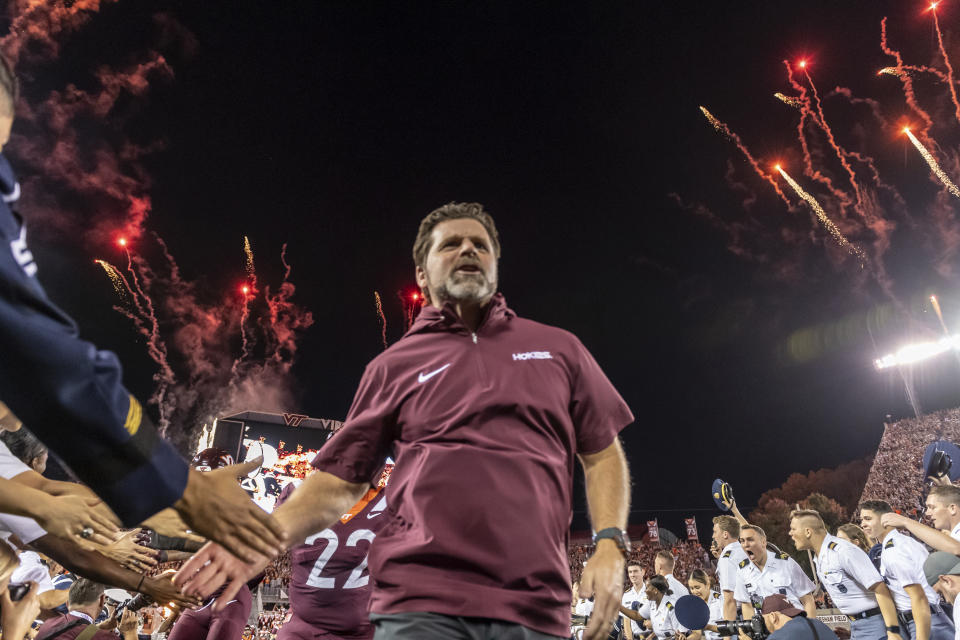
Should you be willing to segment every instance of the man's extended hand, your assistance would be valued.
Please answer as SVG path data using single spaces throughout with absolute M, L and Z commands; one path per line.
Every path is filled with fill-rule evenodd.
M 597 550 L 588 561 L 581 578 L 580 593 L 581 598 L 594 597 L 594 609 L 583 636 L 583 640 L 599 640 L 607 637 L 616 619 L 623 592 L 624 568 L 625 561 L 622 554 L 611 540 L 600 540 L 597 546 Z
M 245 563 L 216 543 L 209 542 L 189 560 L 183 566 L 173 578 L 173 583 L 187 594 L 206 598 L 222 585 L 227 584 L 226 589 L 217 599 L 213 611 L 218 611 L 235 596 L 245 583 L 262 571 L 271 559 L 260 555 L 253 563 Z
M 906 527 L 911 520 L 903 515 L 891 512 L 881 515 L 881 527 L 900 528 Z
M 174 570 L 170 569 L 155 577 L 147 577 L 144 581 L 141 591 L 149 596 L 161 606 L 178 606 L 182 608 L 188 608 L 200 604 L 201 600 L 193 596 L 184 594 L 173 582 Z
M 105 545 L 110 544 L 119 530 L 112 519 L 105 515 L 105 504 L 98 498 L 87 498 L 70 495 L 64 495 L 57 497 L 51 496 L 36 507 L 35 517 L 39 525 L 48 532 L 56 536 L 69 539 L 83 546 L 87 541 Z M 90 528 L 93 532 L 91 536 L 83 538 L 80 533 L 86 528 Z
M 136 537 L 140 530 L 135 529 L 121 535 L 113 542 L 108 545 L 96 548 L 97 552 L 114 560 L 126 568 L 136 571 L 143 571 L 158 566 L 159 552 L 136 543 Z
M 216 542 L 246 562 L 253 562 L 262 556 L 273 558 L 283 550 L 286 536 L 284 529 L 268 514 L 253 502 L 239 485 L 237 479 L 259 467 L 259 461 L 254 461 L 230 466 L 204 473 L 191 470 L 184 494 L 174 507 L 193 530 Z
M 189 526 L 185 523 L 176 510 L 169 508 L 156 513 L 141 524 L 141 527 L 149 529 L 161 535 L 173 538 L 184 538 L 203 542 L 205 539 L 190 532 Z

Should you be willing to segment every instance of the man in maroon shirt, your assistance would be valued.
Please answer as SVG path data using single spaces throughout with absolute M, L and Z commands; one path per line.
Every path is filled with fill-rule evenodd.
M 627 464 L 616 434 L 634 418 L 586 348 L 569 332 L 517 317 L 496 292 L 499 240 L 492 218 L 477 204 L 449 204 L 429 214 L 422 222 L 414 248 L 417 281 L 429 302 L 406 335 L 368 365 L 343 428 L 326 443 L 313 463 L 318 469 L 274 515 L 294 540 L 329 526 L 361 496 L 389 453 L 397 460 L 388 492 L 387 522 L 372 546 L 368 565 L 374 585 L 369 605 L 377 639 L 482 638 L 534 639 L 568 637 L 571 595 L 566 550 L 571 513 L 574 457 L 582 463 L 591 520 L 600 540 L 582 575 L 581 597 L 595 596 L 594 613 L 584 638 L 605 638 L 616 617 L 622 589 L 629 488 Z M 189 593 L 209 593 L 227 579 L 234 590 L 264 564 L 246 565 L 210 542 L 176 577 Z

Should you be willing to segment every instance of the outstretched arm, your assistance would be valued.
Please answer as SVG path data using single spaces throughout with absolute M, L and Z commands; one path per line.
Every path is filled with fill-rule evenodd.
M 608 528 L 625 529 L 629 508 L 630 486 L 628 465 L 618 438 L 611 445 L 596 453 L 580 455 L 580 459 L 584 469 L 588 507 L 593 528 L 596 532 Z M 595 552 L 585 567 L 581 581 L 580 590 L 581 597 L 595 597 L 594 611 L 584 635 L 585 640 L 606 637 L 617 613 L 623 591 L 624 557 L 614 541 L 609 539 L 599 540 Z

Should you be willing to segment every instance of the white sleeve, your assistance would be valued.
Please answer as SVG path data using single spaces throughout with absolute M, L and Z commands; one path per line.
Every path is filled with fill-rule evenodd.
M 739 569 L 736 573 L 736 580 L 734 592 L 734 597 L 737 602 L 742 603 L 751 603 L 750 597 L 746 590 L 745 584 L 742 573 Z
M 718 581 L 720 586 L 721 591 L 734 591 L 736 587 L 737 577 L 737 569 L 735 564 L 730 557 L 725 558 L 721 556 L 717 566 Z
M 923 562 L 916 563 L 912 559 L 906 545 L 899 545 L 893 549 L 893 553 L 888 553 L 884 558 L 884 563 L 889 573 L 895 578 L 901 582 L 901 586 L 903 587 L 913 584 L 918 584 L 924 587 L 928 586 L 922 568 Z
M 638 612 L 641 617 L 649 620 L 651 616 L 650 605 L 649 601 L 645 601 L 641 606 Z
M 30 581 L 38 583 L 38 593 L 55 590 L 55 587 L 47 567 L 43 565 L 38 554 L 34 552 L 24 552 L 19 554 L 20 564 L 14 571 L 10 578 L 10 582 L 14 584 L 21 584 Z
M 6 479 L 10 479 L 27 471 L 30 471 L 30 468 L 12 454 L 6 444 L 0 439 L 0 477 Z
M 790 583 L 799 597 L 814 592 L 816 587 L 812 580 L 808 577 L 797 562 L 791 558 L 787 560 Z
M 846 573 L 850 576 L 865 589 L 868 590 L 874 585 L 884 580 L 881 576 L 867 554 L 864 551 L 852 546 L 842 549 L 841 561 Z
M 0 536 L 5 532 L 11 533 L 17 536 L 22 543 L 28 544 L 48 533 L 34 520 L 29 518 L 0 513 Z

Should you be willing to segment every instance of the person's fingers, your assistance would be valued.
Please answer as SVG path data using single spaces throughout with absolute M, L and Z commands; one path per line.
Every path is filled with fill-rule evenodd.
M 179 588 L 183 589 L 184 586 L 193 580 L 198 572 L 208 560 L 201 555 L 202 551 L 194 555 L 194 557 L 186 561 L 183 565 L 172 578 L 173 583 Z
M 105 535 L 111 537 L 111 541 L 114 541 L 113 537 L 120 531 L 112 522 L 97 511 L 92 510 L 88 512 L 94 528 L 101 531 Z
M 188 595 L 201 598 L 209 597 L 213 593 L 221 586 L 230 579 L 229 575 L 219 567 L 210 566 L 199 572 L 196 579 L 189 584 L 183 591 Z
M 248 474 L 253 471 L 259 469 L 263 462 L 263 456 L 258 456 L 257 458 L 241 463 L 228 466 L 210 473 L 217 473 L 221 475 L 228 475 L 232 478 L 249 475 Z
M 112 542 L 110 538 L 100 533 L 95 533 L 86 540 L 105 546 L 109 546 Z
M 214 611 L 219 611 L 226 607 L 228 604 L 240 590 L 245 583 L 246 582 L 238 577 L 228 584 L 222 595 L 218 597 L 213 607 Z
M 251 548 L 259 555 L 271 558 L 276 556 L 279 552 L 280 543 L 265 525 L 252 518 L 245 527 L 243 522 L 236 523 L 239 525 L 237 532 L 240 542 Z M 249 562 L 257 561 L 257 558 L 250 557 L 244 558 Z M 259 506 L 253 508 L 259 510 Z
M 221 562 L 215 560 L 208 563 L 196 567 L 191 574 L 182 583 L 175 579 L 174 584 L 180 588 L 182 592 L 194 596 L 200 596 L 204 595 L 203 591 L 207 583 L 221 571 Z M 179 572 L 176 577 L 179 578 Z

